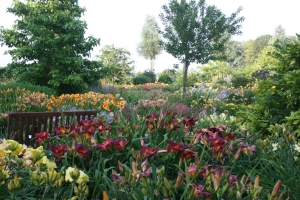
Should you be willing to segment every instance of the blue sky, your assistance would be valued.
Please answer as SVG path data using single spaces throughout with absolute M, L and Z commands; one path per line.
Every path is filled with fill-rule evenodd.
M 92 35 L 102 40 L 100 46 L 96 47 L 92 53 L 92 59 L 97 55 L 103 46 L 113 44 L 117 47 L 128 49 L 132 54 L 132 58 L 135 62 L 135 71 L 142 71 L 149 68 L 149 61 L 138 55 L 136 48 L 141 39 L 140 35 L 145 18 L 147 14 L 157 17 L 157 22 L 160 23 L 158 15 L 162 10 L 161 8 L 163 4 L 167 4 L 169 0 L 79 0 L 79 5 L 86 7 L 87 10 L 83 17 L 88 25 L 87 35 Z M 294 35 L 300 32 L 300 14 L 299 10 L 300 4 L 300 0 L 209 0 L 205 1 L 209 5 L 214 5 L 227 15 L 237 10 L 240 5 L 244 8 L 240 15 L 246 18 L 242 25 L 243 34 L 240 36 L 235 36 L 233 40 L 244 41 L 266 34 L 273 35 L 276 27 L 281 24 L 285 30 L 287 35 Z M 180 62 L 164 51 L 161 55 L 159 55 L 154 63 L 154 68 L 156 72 L 161 72 L 163 69 L 170 68 L 175 64 L 179 64 Z M 0 13 L 0 25 L 7 28 L 11 27 L 15 18 L 12 14 L 6 12 L 6 8 L 12 4 L 13 0 L 1 0 Z M 0 66 L 4 66 L 11 61 L 10 55 L 3 55 L 4 51 L 8 49 L 4 46 L 0 48 Z M 198 64 L 192 64 L 192 68 Z

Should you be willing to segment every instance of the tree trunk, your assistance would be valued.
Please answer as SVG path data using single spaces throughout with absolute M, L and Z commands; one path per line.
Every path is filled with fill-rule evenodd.
M 187 74 L 188 72 L 189 62 L 187 61 L 184 62 L 183 71 L 183 98 L 185 97 L 187 82 Z
M 153 61 L 154 60 L 150 59 L 150 69 L 152 72 L 153 68 Z

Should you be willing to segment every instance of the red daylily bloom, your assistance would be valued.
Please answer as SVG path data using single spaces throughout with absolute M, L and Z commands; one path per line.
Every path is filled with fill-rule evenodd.
M 190 184 L 189 183 L 189 187 L 192 187 L 192 193 L 194 198 L 198 198 L 205 195 L 206 197 L 210 197 L 211 196 L 210 193 L 209 193 L 204 190 L 204 186 L 202 185 L 197 185 L 194 183 Z
M 155 128 L 156 124 L 156 121 L 158 117 L 158 114 L 154 114 L 156 113 L 149 115 L 146 117 L 146 126 L 147 126 L 149 131 L 151 131 Z
M 37 139 L 37 143 L 39 144 L 43 142 L 49 137 L 50 137 L 50 134 L 47 132 L 42 132 L 40 133 L 36 133 L 35 136 Z
M 110 139 L 107 139 L 105 140 L 100 144 L 95 145 L 94 147 L 103 150 L 101 151 L 106 151 L 106 150 L 114 145 L 114 140 Z
M 191 147 L 186 148 L 188 149 L 184 149 L 184 150 L 180 155 L 180 159 L 184 160 L 182 159 L 187 159 L 194 158 L 195 156 L 195 149 Z
M 151 148 L 147 146 L 142 146 L 141 151 L 140 150 L 141 154 L 142 154 L 146 157 L 150 157 L 155 156 L 155 155 L 159 149 L 160 148 Z
M 77 146 L 76 144 L 75 151 L 76 151 L 78 156 L 83 157 L 86 159 L 88 156 L 90 152 L 88 148 L 85 148 L 83 144 L 78 144 Z
M 128 143 L 127 141 L 126 143 L 126 140 L 122 138 L 123 139 L 116 140 L 115 139 L 114 144 L 119 151 L 121 151 L 125 148 Z
M 185 128 L 184 128 L 186 131 L 191 129 L 195 124 L 198 120 L 199 119 L 194 119 L 193 117 L 189 116 L 181 122 L 184 124 Z
M 95 121 L 93 120 L 82 120 L 79 122 L 80 126 L 82 126 L 83 128 L 87 128 Z
M 54 157 L 59 158 L 62 156 L 63 156 L 64 153 L 67 152 L 68 149 L 67 146 L 63 145 L 53 146 L 55 145 L 50 145 L 51 151 L 52 149 L 53 155 Z
M 70 130 L 68 127 L 64 126 L 59 126 L 61 127 L 55 128 L 54 129 L 56 133 L 56 135 L 64 136 L 68 134 Z
M 179 143 L 174 142 L 170 140 L 168 140 L 169 144 L 167 148 L 169 152 L 176 153 L 178 152 L 182 152 L 184 149 L 184 145 Z
M 88 139 L 94 137 L 95 132 L 96 130 L 96 126 L 94 125 L 90 125 L 90 126 L 83 129 L 83 131 L 85 135 L 86 139 Z
M 201 174 L 199 169 L 197 165 L 192 165 L 188 167 L 188 172 L 189 176 L 191 179 L 195 177 L 196 176 L 196 178 L 200 176 Z M 198 171 L 197 174 L 196 173 L 196 171 Z

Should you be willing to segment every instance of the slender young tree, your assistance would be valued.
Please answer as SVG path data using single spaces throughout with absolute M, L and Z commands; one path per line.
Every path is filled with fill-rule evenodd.
M 153 71 L 153 61 L 162 51 L 161 38 L 160 38 L 158 25 L 155 19 L 155 17 L 147 15 L 144 26 L 143 26 L 141 34 L 142 40 L 137 49 L 140 55 L 142 55 L 145 59 L 149 59 L 150 61 L 150 70 Z
M 197 63 L 204 64 L 211 60 L 217 59 L 220 60 L 225 59 L 225 54 L 221 54 L 219 53 L 225 51 L 225 44 L 231 35 L 240 34 L 241 23 L 244 19 L 244 17 L 237 17 L 242 9 L 240 8 L 228 17 L 214 6 L 207 6 L 205 0 L 201 0 L 197 1 L 193 0 L 188 1 L 184 0 L 170 0 L 168 5 L 162 5 L 163 12 L 159 15 L 165 28 L 161 33 L 165 39 L 164 46 L 165 50 L 183 63 L 183 94 L 185 94 L 186 88 L 188 68 L 191 63 Z
M 0 28 L 0 43 L 5 45 L 11 48 L 6 52 L 12 56 L 12 61 L 9 65 L 20 79 L 30 82 L 34 84 L 49 86 L 55 89 L 60 93 L 77 93 L 85 90 L 90 84 L 99 79 L 100 74 L 96 72 L 98 67 L 97 62 L 88 60 L 91 50 L 96 46 L 100 44 L 100 40 L 90 36 L 86 38 L 84 36 L 87 26 L 86 22 L 79 19 L 86 10 L 78 5 L 78 0 L 14 0 L 12 6 L 7 9 L 8 12 L 14 14 L 17 18 L 12 28 L 8 29 Z

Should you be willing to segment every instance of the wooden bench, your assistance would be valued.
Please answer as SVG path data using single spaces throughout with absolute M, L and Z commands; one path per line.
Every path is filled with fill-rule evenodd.
M 33 140 L 35 136 L 35 133 L 46 132 L 53 134 L 54 128 L 63 125 L 68 125 L 73 124 L 81 120 L 92 119 L 98 115 L 96 110 L 91 111 L 76 111 L 54 112 L 35 112 L 13 113 L 8 113 L 7 129 L 7 133 L 6 138 L 15 140 L 22 144 L 31 145 L 33 144 Z

